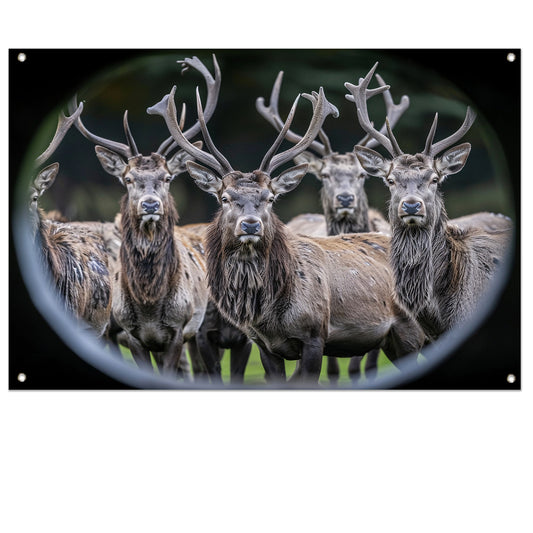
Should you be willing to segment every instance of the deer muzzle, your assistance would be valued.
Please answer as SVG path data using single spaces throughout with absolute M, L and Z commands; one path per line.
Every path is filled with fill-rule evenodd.
M 426 214 L 425 205 L 422 199 L 415 197 L 406 197 L 399 204 L 398 211 L 398 215 L 403 222 L 407 224 L 420 224 L 424 219 Z
M 235 232 L 236 237 L 238 237 L 241 242 L 257 242 L 263 235 L 263 225 L 261 219 L 255 216 L 246 216 L 244 217 L 240 217 L 237 221 Z
M 164 214 L 164 211 L 162 203 L 159 199 L 153 196 L 144 196 L 139 200 L 138 205 L 138 214 L 144 221 L 151 220 L 159 221 L 159 217 Z

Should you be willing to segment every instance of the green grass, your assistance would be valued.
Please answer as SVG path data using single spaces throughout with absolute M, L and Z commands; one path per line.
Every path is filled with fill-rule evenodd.
M 254 344 L 251 351 L 250 358 L 245 373 L 244 386 L 256 386 L 260 387 L 265 385 L 264 371 L 257 346 Z M 351 383 L 348 373 L 349 358 L 338 358 L 340 375 L 338 383 L 338 388 L 351 388 Z M 392 364 L 381 350 L 378 359 L 378 376 L 388 372 L 399 372 Z M 222 377 L 225 384 L 229 384 L 230 380 L 230 351 L 226 350 L 222 359 L 221 364 Z M 322 368 L 319 383 L 323 385 L 329 385 L 329 381 L 327 377 L 327 359 L 323 358 Z M 286 361 L 285 365 L 287 376 L 293 375 L 296 365 L 296 361 Z M 135 364 L 132 357 L 131 352 L 126 348 L 120 345 L 120 349 L 125 360 Z M 360 383 L 364 384 L 366 378 L 364 371 L 364 367 L 366 363 L 366 355 L 362 362 L 362 375 Z M 155 362 L 152 357 L 152 363 L 157 373 Z

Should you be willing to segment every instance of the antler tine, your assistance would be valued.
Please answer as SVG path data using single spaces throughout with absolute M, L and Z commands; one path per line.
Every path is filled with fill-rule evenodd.
M 170 94 L 165 95 L 161 101 L 147 109 L 147 114 L 160 115 L 164 119 L 169 130 L 176 144 L 197 160 L 205 164 L 218 172 L 221 176 L 225 175 L 224 168 L 213 155 L 198 148 L 186 138 L 180 128 L 177 119 L 174 97 L 177 86 L 173 86 Z
M 264 118 L 279 132 L 283 129 L 284 123 L 280 116 L 278 106 L 280 90 L 284 72 L 280 71 L 274 83 L 270 98 L 269 105 L 265 106 L 265 99 L 261 97 L 256 98 L 256 108 L 260 115 Z M 314 140 L 308 148 L 313 150 L 322 156 L 332 152 L 330 143 L 325 133 L 321 129 L 319 135 L 324 144 Z M 301 141 L 302 137 L 288 129 L 285 137 L 286 140 L 295 144 Z
M 385 120 L 385 123 L 387 131 L 388 136 L 391 141 L 393 148 L 394 152 L 397 154 L 401 154 L 402 152 L 394 135 L 393 136 L 392 127 L 389 121 L 388 116 Z
M 127 145 L 97 136 L 89 131 L 82 122 L 79 116 L 75 122 L 75 125 L 82 135 L 95 144 L 102 146 L 118 153 L 127 159 L 132 157 L 131 147 Z M 75 95 L 69 105 L 69 113 L 77 104 L 77 99 Z
M 401 151 L 395 150 L 398 146 L 396 142 L 393 144 L 386 135 L 375 129 L 369 118 L 366 101 L 370 97 L 390 89 L 389 85 L 375 89 L 367 89 L 370 81 L 378 65 L 377 61 L 372 68 L 364 78 L 359 80 L 359 85 L 354 85 L 350 83 L 346 82 L 345 87 L 350 91 L 352 98 L 348 95 L 346 96 L 348 100 L 355 102 L 359 122 L 362 128 L 373 138 L 380 144 L 394 157 L 401 155 Z
M 183 74 L 191 67 L 198 71 L 204 78 L 208 90 L 206 104 L 204 112 L 205 121 L 208 122 L 212 116 L 216 107 L 220 90 L 221 82 L 221 71 L 215 55 L 216 54 L 212 54 L 213 60 L 215 77 L 213 77 L 207 68 L 198 57 L 186 58 L 176 62 L 182 66 L 181 74 Z M 191 139 L 201 131 L 200 121 L 196 121 L 195 124 L 184 132 L 182 127 L 183 134 L 187 139 Z M 166 148 L 165 153 L 168 153 L 176 147 L 178 143 L 173 142 Z M 174 140 L 171 136 L 161 144 L 163 146 L 167 143 Z M 159 149 L 156 153 L 161 153 Z
M 259 168 L 267 173 L 270 169 L 270 163 L 271 163 L 275 153 L 283 141 L 293 119 L 298 101 L 299 101 L 300 95 L 297 95 L 284 125 L 273 144 L 267 152 L 264 157 Z
M 157 153 L 165 157 L 169 154 L 171 150 L 178 146 L 174 141 L 173 137 L 171 136 L 165 140 L 159 147 L 156 152 Z M 186 105 L 187 104 L 183 103 L 180 118 L 179 124 L 179 128 L 183 131 L 185 119 L 186 111 Z
M 437 126 L 438 120 L 438 113 L 436 113 L 431 127 L 427 137 L 423 154 L 426 155 L 430 156 L 431 154 L 431 150 L 433 141 Z
M 455 143 L 465 135 L 475 121 L 476 113 L 468 106 L 465 118 L 460 128 L 453 134 L 435 144 L 431 144 L 436 130 L 438 115 L 436 115 L 426 142 L 424 154 L 434 157 L 441 152 Z
M 132 156 L 140 155 L 135 142 L 129 126 L 128 119 L 128 111 L 126 110 L 124 114 L 123 124 L 125 133 Z
M 83 101 L 77 107 L 74 112 L 70 111 L 71 115 L 67 117 L 62 111 L 59 115 L 57 127 L 53 138 L 47 149 L 40 155 L 36 158 L 35 163 L 36 167 L 41 165 L 48 160 L 55 151 L 72 125 L 74 124 L 83 111 Z
M 321 128 L 326 117 L 331 114 L 335 117 L 339 116 L 338 109 L 326 99 L 324 92 L 321 86 L 318 94 L 308 95 L 302 95 L 313 103 L 313 115 L 306 133 L 296 145 L 281 153 L 274 156 L 275 152 L 279 147 L 290 127 L 299 97 L 296 98 L 286 123 L 270 150 L 266 154 L 260 166 L 260 170 L 270 173 L 276 168 L 300 154 L 310 146 Z
M 408 95 L 403 95 L 398 104 L 394 103 L 390 89 L 388 89 L 382 93 L 386 108 L 386 117 L 390 124 L 391 131 L 397 123 L 400 118 L 410 105 L 410 101 Z M 369 148 L 377 146 L 378 142 L 373 138 L 367 134 L 358 144 L 360 145 L 369 147 Z M 376 78 L 380 85 L 385 86 L 386 84 L 384 80 L 380 75 L 376 73 Z M 385 122 L 379 132 L 384 135 L 387 130 L 387 126 Z M 397 144 L 396 140 L 391 138 L 392 142 Z
M 202 108 L 201 100 L 198 87 L 196 89 L 197 109 L 199 121 L 201 126 L 202 134 L 208 148 L 211 153 L 221 165 L 224 171 L 224 174 L 226 174 L 233 171 L 233 169 L 228 161 L 216 147 L 214 144 L 208 131 L 204 115 Z

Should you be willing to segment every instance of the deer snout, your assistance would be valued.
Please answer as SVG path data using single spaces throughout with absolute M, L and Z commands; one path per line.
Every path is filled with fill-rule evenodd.
M 410 223 L 417 222 L 425 216 L 425 207 L 424 203 L 420 198 L 412 197 L 407 197 L 400 202 L 398 210 L 398 214 L 405 222 Z
M 153 214 L 159 209 L 160 203 L 159 201 L 155 200 L 151 201 L 145 201 L 141 203 L 141 206 L 144 212 L 148 214 Z
M 411 203 L 407 202 L 403 202 L 402 205 L 402 210 L 408 215 L 416 215 L 419 211 L 422 205 L 421 202 L 415 202 Z
M 139 199 L 138 206 L 138 213 L 140 216 L 153 215 L 162 215 L 163 213 L 162 202 L 157 197 L 145 195 L 145 196 Z
M 261 226 L 260 222 L 256 222 L 242 221 L 241 223 L 241 227 L 242 231 L 246 234 L 253 235 L 257 234 L 260 230 Z
M 237 222 L 236 229 L 236 236 L 240 238 L 243 241 L 250 240 L 251 237 L 255 241 L 263 235 L 263 225 L 261 221 L 258 217 L 252 216 L 241 217 Z
M 339 203 L 343 208 L 346 208 L 350 207 L 353 203 L 355 199 L 354 195 L 350 194 L 343 193 L 336 196 L 336 198 Z

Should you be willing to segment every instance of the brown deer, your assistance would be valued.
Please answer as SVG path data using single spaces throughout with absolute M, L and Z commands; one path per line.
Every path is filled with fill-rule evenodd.
M 30 188 L 30 215 L 33 236 L 39 249 L 44 268 L 65 307 L 85 324 L 92 328 L 98 336 L 103 335 L 109 321 L 111 309 L 111 282 L 109 273 L 107 252 L 102 234 L 89 227 L 81 227 L 58 220 L 58 216 L 45 215 L 38 205 L 39 199 L 44 192 L 53 185 L 59 170 L 59 163 L 55 162 L 40 170 Z M 80 116 L 84 104 L 80 104 L 71 116 L 60 115 L 56 132 L 50 145 L 36 160 L 36 165 L 41 166 L 51 157 L 72 125 Z
M 148 113 L 162 115 L 176 143 L 202 164 L 187 162 L 188 171 L 200 188 L 216 197 L 222 206 L 209 228 L 206 240 L 206 258 L 210 292 L 222 315 L 258 344 L 268 380 L 285 380 L 284 359 L 301 360 L 301 378 L 314 385 L 318 381 L 323 355 L 338 356 L 361 355 L 380 345 L 392 360 L 418 350 L 423 342 L 423 334 L 416 322 L 393 298 L 393 278 L 387 261 L 388 237 L 374 233 L 311 239 L 298 236 L 289 231 L 273 212 L 272 206 L 277 197 L 294 189 L 306 173 L 308 164 L 295 165 L 272 178 L 273 171 L 305 150 L 316 136 L 328 114 L 338 115 L 337 109 L 327 101 L 321 87 L 319 94 L 303 95 L 313 103 L 313 114 L 307 131 L 300 142 L 284 152 L 276 154 L 290 126 L 298 101 L 297 97 L 285 124 L 257 170 L 247 173 L 235 170 L 215 146 L 207 130 L 197 90 L 198 115 L 208 152 L 198 149 L 185 138 L 177 121 L 174 97 L 175 87 L 159 103 L 148 109 Z
M 365 93 L 375 70 L 375 65 L 358 85 L 344 83 L 350 93 L 347 97 L 355 102 L 358 119 L 363 129 L 388 151 L 393 159 L 388 159 L 368 147 L 356 146 L 355 153 L 368 174 L 382 178 L 390 191 L 389 218 L 392 228 L 390 259 L 394 273 L 396 292 L 400 302 L 414 314 L 428 337 L 433 339 L 470 317 L 504 255 L 511 234 L 512 224 L 507 217 L 483 213 L 474 215 L 458 224 L 449 223 L 439 187 L 448 175 L 456 174 L 464 167 L 471 148 L 469 142 L 451 147 L 464 136 L 475 120 L 475 114 L 468 106 L 464 123 L 455 133 L 437 143 L 433 143 L 438 117 L 437 113 L 430 129 L 423 151 L 414 155 L 403 154 L 389 126 L 385 135 L 375 130 L 368 116 Z
M 343 154 L 333 151 L 330 141 L 323 128 L 318 132 L 321 142 L 315 139 L 308 149 L 294 159 L 297 164 L 308 163 L 308 172 L 312 173 L 322 184 L 321 197 L 324 215 L 308 214 L 298 216 L 287 223 L 288 227 L 306 235 L 322 236 L 375 231 L 390 234 L 390 225 L 379 211 L 369 207 L 364 185 L 367 175 L 352 150 Z M 256 108 L 263 117 L 280 132 L 283 123 L 279 114 L 278 104 L 283 75 L 281 71 L 275 81 L 268 106 L 261 96 L 256 101 Z M 399 104 L 394 104 L 388 85 L 368 94 L 368 98 L 382 92 L 386 107 L 386 113 L 393 128 L 409 105 L 409 98 L 404 94 Z M 372 147 L 379 143 L 368 135 L 356 144 Z M 298 143 L 301 136 L 289 130 L 286 137 L 289 142 Z M 384 123 L 380 131 L 384 132 L 386 127 Z
M 318 132 L 321 142 L 315 139 L 308 149 L 294 158 L 297 164 L 308 163 L 308 172 L 312 173 L 322 184 L 321 196 L 323 215 L 306 213 L 297 216 L 286 224 L 292 231 L 309 236 L 320 236 L 377 231 L 390 235 L 390 225 L 379 211 L 369 207 L 368 200 L 364 185 L 368 177 L 353 151 L 342 153 L 333 151 L 330 141 L 323 128 Z M 283 125 L 279 112 L 278 104 L 283 75 L 282 70 L 278 75 L 273 86 L 268 106 L 261 96 L 256 101 L 256 108 L 261 115 L 280 132 Z M 368 98 L 382 92 L 386 107 L 386 114 L 393 128 L 409 105 L 409 98 L 404 94 L 399 104 L 394 104 L 388 85 L 367 94 Z M 375 378 L 379 350 L 370 350 L 365 367 L 366 375 L 369 379 Z M 330 382 L 337 383 L 339 376 L 339 365 L 335 358 L 330 357 L 327 361 L 327 371 Z M 353 383 L 359 379 L 361 368 L 361 357 L 353 357 L 349 365 L 349 374 Z M 378 144 L 371 136 L 367 135 L 356 145 L 374 146 Z M 302 137 L 289 130 L 286 137 L 290 142 L 297 143 Z M 385 132 L 386 127 L 384 123 L 380 131 Z M 385 85 L 384 81 L 379 77 L 381 85 Z
M 204 317 L 207 301 L 206 273 L 202 238 L 177 226 L 178 214 L 169 187 L 175 176 L 186 170 L 185 162 L 192 157 L 181 149 L 173 155 L 169 155 L 177 146 L 171 136 L 163 142 L 156 151 L 147 156 L 142 155 L 137 148 L 129 126 L 126 110 L 124 116 L 124 128 L 127 144 L 105 139 L 90 132 L 78 117 L 76 126 L 85 137 L 96 144 L 96 154 L 104 170 L 117 178 L 127 191 L 121 200 L 119 225 L 121 238 L 118 269 L 113 283 L 113 317 L 118 327 L 125 332 L 128 345 L 137 364 L 152 369 L 150 351 L 162 372 L 177 373 L 185 342 L 193 343 Z M 197 57 L 177 61 L 186 69 L 192 67 L 201 73 L 208 87 L 206 114 L 209 118 L 216 106 L 220 85 L 220 71 L 214 55 L 215 79 Z M 183 134 L 190 139 L 201 130 L 197 122 Z M 206 365 L 211 372 L 216 362 L 206 361 Z

